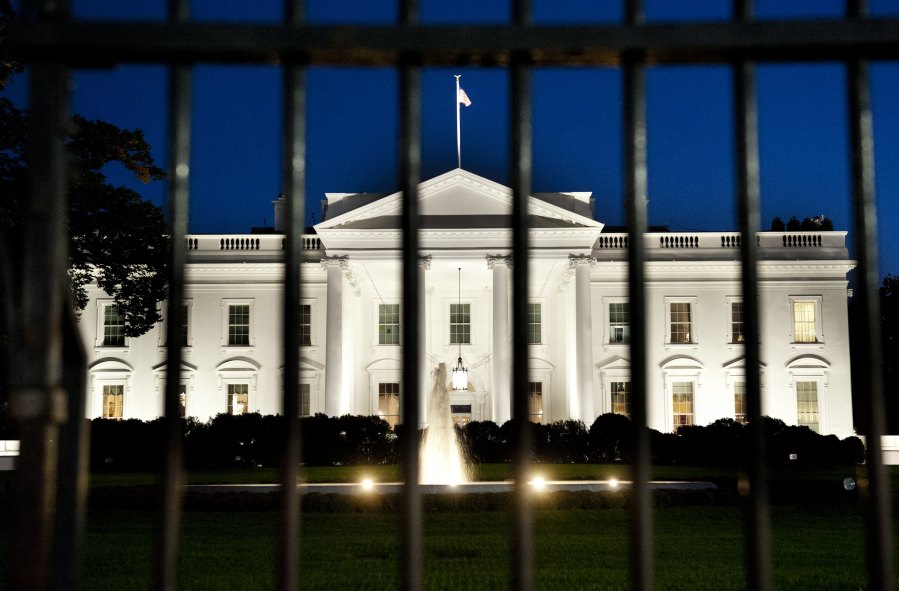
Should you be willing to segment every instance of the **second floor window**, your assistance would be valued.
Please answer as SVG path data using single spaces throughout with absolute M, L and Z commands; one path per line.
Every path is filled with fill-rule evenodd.
M 744 342 L 744 335 L 743 306 L 743 302 L 731 302 L 731 343 L 740 343 Z
M 311 346 L 311 305 L 300 305 L 299 314 L 299 329 L 300 327 L 299 341 L 301 346 Z
M 378 311 L 379 316 L 378 327 L 378 344 L 383 345 L 400 345 L 399 332 L 400 312 L 399 308 L 399 304 L 379 304 Z
M 528 303 L 528 344 L 542 344 L 542 318 L 541 303 Z
M 450 304 L 450 344 L 471 344 L 470 304 L 467 303 L 461 304 Z
M 670 343 L 693 343 L 691 303 L 687 302 L 670 302 Z
M 816 301 L 794 300 L 793 305 L 794 337 L 794 342 L 801 343 L 813 343 L 818 342 L 816 326 Z
M 249 346 L 250 342 L 249 338 L 250 332 L 250 306 L 246 304 L 233 304 L 229 306 L 228 317 L 228 345 L 235 346 Z
M 108 305 L 103 308 L 104 319 L 103 317 L 103 346 L 116 347 L 125 347 L 125 335 L 124 331 L 125 325 L 124 315 L 120 314 L 117 306 L 113 305 Z
M 627 302 L 614 302 L 609 304 L 609 343 L 629 343 L 629 306 Z

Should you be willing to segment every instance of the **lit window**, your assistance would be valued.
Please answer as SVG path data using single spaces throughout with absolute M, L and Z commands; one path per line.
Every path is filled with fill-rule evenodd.
M 379 383 L 378 388 L 378 414 L 380 418 L 384 420 L 393 428 L 398 424 L 400 407 L 399 398 L 399 383 L 390 382 L 388 383 Z
M 814 343 L 818 342 L 816 314 L 817 305 L 815 301 L 803 300 L 793 300 L 793 307 L 794 335 L 794 342 L 799 343 Z
M 103 338 L 102 345 L 112 347 L 125 347 L 125 332 L 124 334 L 125 322 L 124 315 L 120 314 L 117 306 L 113 305 L 108 305 L 103 307 Z
M 735 301 L 731 303 L 731 343 L 740 343 L 744 342 L 744 331 L 743 308 L 743 303 Z
M 528 326 L 527 328 L 528 344 L 542 344 L 542 324 L 541 303 L 529 303 L 527 312 L 528 314 Z
M 463 304 L 450 304 L 450 344 L 470 344 L 471 340 L 470 307 L 468 303 Z
M 745 424 L 747 423 L 747 410 L 746 401 L 745 382 L 734 382 L 734 398 L 735 420 L 740 423 Z
M 303 383 L 299 385 L 299 416 L 304 417 L 311 416 L 311 385 L 308 383 Z
M 299 314 L 299 341 L 301 346 L 311 346 L 311 305 L 305 304 L 307 305 L 300 305 Z
M 250 342 L 250 306 L 247 304 L 231 304 L 228 309 L 228 345 L 235 346 L 249 346 Z
M 228 384 L 228 405 L 227 412 L 231 415 L 242 415 L 248 413 L 248 384 L 244 383 L 236 383 L 234 384 Z
M 797 421 L 800 426 L 806 426 L 815 432 L 819 431 L 818 387 L 817 381 L 796 381 L 797 408 Z
M 179 392 L 179 416 L 183 418 L 186 416 L 187 389 L 186 384 L 182 383 L 181 382 Z
M 611 382 L 611 408 L 613 413 L 622 415 L 631 418 L 631 403 L 630 382 L 622 381 Z
M 692 319 L 691 302 L 670 302 L 669 306 L 670 318 L 670 343 L 693 343 Z
M 528 382 L 528 400 L 529 418 L 531 422 L 538 423 L 543 423 L 543 401 L 542 382 Z
M 123 416 L 123 409 L 124 387 L 122 384 L 113 384 L 109 385 L 103 385 L 102 391 L 103 393 L 103 405 L 101 417 L 106 418 L 121 419 Z
M 378 309 L 379 318 L 378 331 L 378 343 L 381 345 L 396 345 L 400 344 L 399 326 L 400 320 L 400 313 L 399 304 L 379 304 Z
M 609 304 L 609 343 L 629 343 L 629 304 L 626 302 L 613 302 Z
M 672 382 L 673 409 L 673 430 L 676 431 L 679 427 L 693 424 L 693 402 L 694 386 L 693 382 Z

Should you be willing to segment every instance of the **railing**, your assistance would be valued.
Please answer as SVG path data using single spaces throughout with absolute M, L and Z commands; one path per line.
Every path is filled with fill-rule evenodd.
M 642 237 L 645 250 L 664 249 L 739 249 L 742 244 L 742 237 L 740 233 L 700 232 L 688 233 L 647 233 Z M 845 240 L 847 233 L 843 231 L 829 231 L 825 232 L 758 232 L 756 242 L 758 247 L 762 249 L 828 248 L 833 249 L 842 249 L 846 247 Z M 593 248 L 601 250 L 627 250 L 629 242 L 628 235 L 624 233 L 601 234 Z
M 212 252 L 210 251 L 257 251 L 261 253 L 284 251 L 286 244 L 286 238 L 280 234 L 263 234 L 259 235 L 189 235 L 184 238 L 187 251 Z M 302 234 L 299 240 L 302 252 L 315 252 L 322 251 L 321 239 L 316 234 Z
M 186 238 L 190 161 L 191 65 L 197 62 L 281 64 L 283 75 L 283 190 L 285 194 L 284 415 L 297 417 L 299 264 L 306 244 L 301 237 L 305 173 L 305 65 L 383 65 L 399 69 L 400 188 L 403 193 L 403 326 L 416 326 L 419 306 L 417 185 L 420 180 L 421 66 L 500 65 L 510 72 L 513 215 L 513 408 L 516 448 L 511 559 L 512 589 L 527 591 L 534 586 L 534 541 L 526 481 L 529 453 L 527 391 L 527 327 L 528 219 L 525 204 L 531 189 L 531 73 L 534 65 L 581 65 L 622 69 L 623 142 L 628 234 L 599 241 L 599 248 L 627 248 L 631 320 L 631 381 L 635 430 L 631 519 L 631 577 L 634 590 L 653 588 L 653 522 L 649 491 L 649 442 L 646 415 L 646 314 L 647 188 L 646 64 L 723 64 L 733 71 L 737 185 L 741 236 L 759 232 L 759 168 L 754 61 L 842 61 L 846 66 L 857 246 L 861 282 L 857 290 L 866 339 L 858 356 L 867 364 L 861 379 L 868 436 L 868 588 L 885 591 L 893 588 L 892 526 L 880 447 L 883 430 L 883 386 L 881 382 L 876 220 L 868 61 L 899 58 L 899 20 L 868 20 L 864 0 L 850 0 L 844 21 L 754 22 L 750 0 L 735 0 L 732 22 L 645 24 L 640 1 L 627 0 L 623 25 L 533 26 L 528 0 L 513 0 L 513 26 L 419 26 L 417 1 L 399 0 L 399 26 L 306 26 L 301 3 L 287 1 L 282 25 L 191 22 L 185 0 L 171 0 L 169 23 L 69 22 L 62 2 L 26 2 L 25 15 L 41 14 L 44 20 L 8 32 L 4 48 L 30 63 L 31 103 L 35 132 L 31 168 L 40 172 L 31 195 L 26 241 L 41 248 L 24 248 L 21 318 L 30 335 L 10 348 L 28 361 L 11 394 L 22 437 L 11 589 L 42 589 L 52 572 L 60 588 L 76 588 L 84 501 L 83 422 L 83 358 L 64 318 L 66 264 L 64 131 L 68 126 L 71 66 L 108 67 L 121 63 L 161 63 L 169 67 L 170 125 L 169 199 L 172 247 L 169 283 L 168 342 L 179 343 L 187 250 L 207 250 L 203 237 Z M 769 527 L 759 375 L 758 247 L 767 248 L 763 234 L 758 241 L 728 238 L 708 248 L 739 248 L 743 275 L 746 390 L 751 447 L 746 459 L 746 576 L 749 589 L 771 588 Z M 182 451 L 177 379 L 168 379 L 164 398 L 167 460 L 164 470 L 157 589 L 176 587 Z M 297 470 L 299 459 L 299 422 L 290 420 L 285 434 L 278 587 L 295 590 L 299 580 Z M 407 436 L 403 463 L 401 586 L 409 591 L 422 588 L 422 522 L 416 439 Z M 418 392 L 419 340 L 412 334 L 403 348 L 403 383 L 407 392 Z M 662 248 L 706 248 L 694 234 L 659 241 Z M 403 406 L 402 421 L 408 425 L 420 424 L 417 397 L 411 395 Z M 169 348 L 166 375 L 179 374 L 182 352 L 178 345 Z M 780 248 L 807 246 L 790 232 L 781 238 Z M 824 247 L 828 234 L 820 232 L 812 244 Z M 57 482 L 56 457 L 63 458 Z

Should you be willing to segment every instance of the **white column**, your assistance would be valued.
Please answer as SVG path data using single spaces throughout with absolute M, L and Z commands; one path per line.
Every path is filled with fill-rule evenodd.
M 325 385 L 325 414 L 329 416 L 340 416 L 343 410 L 342 406 L 343 390 L 343 328 L 342 317 L 343 295 L 343 278 L 342 267 L 346 266 L 348 260 L 335 257 L 322 259 L 322 264 L 327 272 L 327 307 L 326 330 Z
M 487 255 L 488 266 L 493 272 L 493 328 L 492 332 L 493 362 L 491 386 L 492 394 L 492 420 L 500 426 L 511 418 L 511 334 L 509 324 L 509 300 L 508 285 L 509 267 L 511 262 L 509 257 Z
M 576 330 L 576 371 L 579 419 L 589 427 L 595 419 L 594 398 L 592 337 L 592 303 L 590 277 L 590 271 L 596 261 L 591 257 L 585 256 L 569 256 L 569 264 L 575 268 Z
M 408 338 L 419 338 L 419 344 L 419 427 L 423 428 L 427 425 L 428 409 L 428 401 L 433 386 L 427 353 L 427 309 L 426 272 L 431 266 L 431 255 L 420 257 L 419 288 L 419 311 L 418 326 L 411 330 L 407 329 L 404 331 Z

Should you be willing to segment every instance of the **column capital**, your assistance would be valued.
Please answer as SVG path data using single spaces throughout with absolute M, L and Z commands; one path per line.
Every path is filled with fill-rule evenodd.
M 425 255 L 419 257 L 419 264 L 422 270 L 431 270 L 432 255 Z
M 568 258 L 569 262 L 569 268 L 574 269 L 580 265 L 588 265 L 591 269 L 596 263 L 596 259 L 589 255 L 577 255 L 569 254 Z
M 496 265 L 503 265 L 511 269 L 512 263 L 512 257 L 509 255 L 486 255 L 486 259 L 488 268 L 492 270 Z
M 340 256 L 331 256 L 325 257 L 321 259 L 321 264 L 323 269 L 327 270 L 328 267 L 335 266 L 339 266 L 343 270 L 348 269 L 349 261 L 349 255 L 344 255 Z

